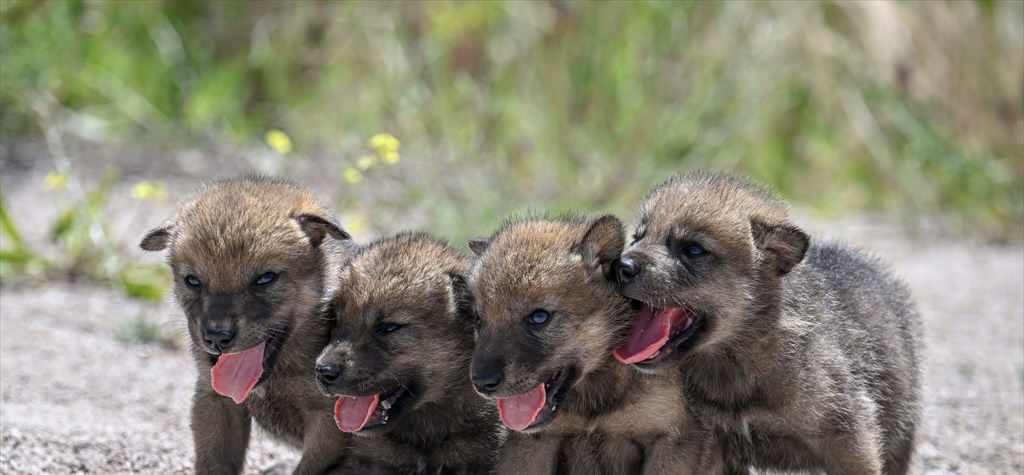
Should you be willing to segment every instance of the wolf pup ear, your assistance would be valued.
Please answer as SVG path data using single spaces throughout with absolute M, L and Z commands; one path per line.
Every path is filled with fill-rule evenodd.
M 470 312 L 473 304 L 472 295 L 469 290 L 468 283 L 463 275 L 449 271 L 448 276 L 450 280 L 455 304 L 459 314 L 464 314 Z
M 308 214 L 304 214 L 295 218 L 298 222 L 302 230 L 309 238 L 313 246 L 317 247 L 328 234 L 336 240 L 346 240 L 351 239 L 351 236 L 334 223 L 318 216 Z
M 605 215 L 593 221 L 581 241 L 574 250 L 584 258 L 584 262 L 588 263 L 593 267 L 601 267 L 606 275 L 611 263 L 621 255 L 625 244 L 625 236 L 622 222 L 613 215 Z
M 470 239 L 467 244 L 471 251 L 478 257 L 482 255 L 485 250 L 489 247 L 490 243 L 490 239 L 488 238 L 479 237 Z
M 789 224 L 771 225 L 755 220 L 751 220 L 751 228 L 754 242 L 757 248 L 765 252 L 767 256 L 766 262 L 775 268 L 777 275 L 781 276 L 790 272 L 792 268 L 802 261 L 810 242 L 809 236 L 797 227 Z
M 151 230 L 145 235 L 140 243 L 140 247 L 144 250 L 149 251 L 158 251 L 166 249 L 170 241 L 171 225 L 167 225 Z

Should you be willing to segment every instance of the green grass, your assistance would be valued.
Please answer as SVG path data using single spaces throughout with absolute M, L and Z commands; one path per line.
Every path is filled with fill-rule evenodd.
M 187 144 L 215 142 L 246 148 L 259 143 L 269 129 L 284 129 L 295 143 L 290 163 L 306 160 L 344 183 L 342 171 L 373 150 L 367 143 L 372 135 L 386 131 L 402 140 L 400 163 L 367 171 L 337 205 L 379 233 L 402 229 L 410 209 L 426 215 L 429 228 L 456 241 L 488 232 L 507 215 L 529 209 L 631 213 L 648 188 L 672 173 L 698 167 L 742 172 L 774 186 L 788 198 L 830 216 L 879 211 L 908 221 L 936 217 L 957 231 L 1003 240 L 1024 236 L 1024 60 L 1024 5 L 1020 2 L 606 2 L 602 3 L 492 2 L 51 2 L 6 1 L 0 4 L 0 132 L 3 141 L 40 134 L 57 123 L 66 132 L 102 142 L 174 140 Z M 388 194 L 372 192 L 398 181 Z
M 116 330 L 117 337 L 123 341 L 130 343 L 156 344 L 169 349 L 174 349 L 178 348 L 183 337 L 183 334 L 170 330 L 165 326 L 153 321 L 147 316 L 140 314 L 135 318 L 124 323 Z
M 44 258 L 33 251 L 22 236 L 18 226 L 8 210 L 1 190 L 0 193 L 0 280 L 5 280 L 13 276 L 39 275 L 48 264 Z

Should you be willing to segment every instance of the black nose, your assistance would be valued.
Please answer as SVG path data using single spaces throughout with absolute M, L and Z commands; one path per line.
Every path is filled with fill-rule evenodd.
M 489 394 L 495 392 L 501 384 L 502 378 L 500 372 L 495 369 L 486 369 L 474 371 L 471 375 L 472 382 L 477 391 L 478 391 L 482 394 Z
M 233 341 L 235 335 L 233 331 L 225 329 L 207 329 L 204 334 L 204 342 L 207 347 L 216 349 L 223 351 L 230 347 Z
M 322 384 L 328 385 L 336 381 L 340 375 L 340 370 L 338 366 L 328 364 L 324 365 L 319 365 L 316 367 L 317 377 Z
M 631 281 L 638 274 L 639 269 L 633 259 L 626 257 L 618 260 L 613 263 L 613 270 L 619 284 L 625 284 Z

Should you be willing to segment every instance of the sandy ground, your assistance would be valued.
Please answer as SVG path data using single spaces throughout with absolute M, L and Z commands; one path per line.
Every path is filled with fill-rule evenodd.
M 90 285 L 53 282 L 34 286 L 0 286 L 0 474 L 76 473 L 189 473 L 193 454 L 187 419 L 195 371 L 186 350 L 125 341 L 117 336 L 132 320 L 144 314 L 181 333 L 184 319 L 172 302 L 154 304 L 130 300 L 114 291 Z M 801 217 L 801 223 L 815 235 L 836 237 L 876 253 L 910 284 L 924 318 L 926 342 L 923 416 L 913 474 L 1024 474 L 1024 244 L 994 245 L 956 238 L 911 238 L 891 224 L 864 218 L 817 224 Z M 146 256 L 131 250 L 142 233 L 167 213 L 170 203 L 147 209 L 127 198 L 127 187 L 120 187 L 112 201 L 120 210 L 110 230 L 131 257 L 159 263 L 161 256 Z M 34 173 L 26 180 L 13 179 L 8 170 L 3 179 L 5 197 L 15 208 L 33 211 L 16 215 L 27 235 L 41 235 L 57 210 L 47 208 Z M 249 449 L 246 472 L 253 473 L 297 454 L 257 434 Z M 180 190 L 172 186 L 171 196 L 181 196 Z M 196 183 L 189 178 L 182 186 Z

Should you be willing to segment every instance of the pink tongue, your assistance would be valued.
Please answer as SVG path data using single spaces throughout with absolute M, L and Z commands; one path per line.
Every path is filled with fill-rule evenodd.
M 500 418 L 509 428 L 519 431 L 526 429 L 535 421 L 537 416 L 543 408 L 546 401 L 546 394 L 545 385 L 542 383 L 532 390 L 522 395 L 497 400 Z
M 678 324 L 687 318 L 688 310 L 682 307 L 662 309 L 654 309 L 648 305 L 644 305 L 635 320 L 627 341 L 619 345 L 613 350 L 613 354 L 619 361 L 629 364 L 643 361 L 655 355 L 664 345 L 668 340 L 672 327 Z
M 355 432 L 361 430 L 368 422 L 371 418 L 379 402 L 380 394 L 376 394 L 372 396 L 358 397 L 343 396 L 338 399 L 335 406 L 335 420 L 340 430 L 347 432 Z
M 263 373 L 263 363 L 266 341 L 250 349 L 241 352 L 221 355 L 211 370 L 212 386 L 217 393 L 231 398 L 237 404 L 244 401 Z

